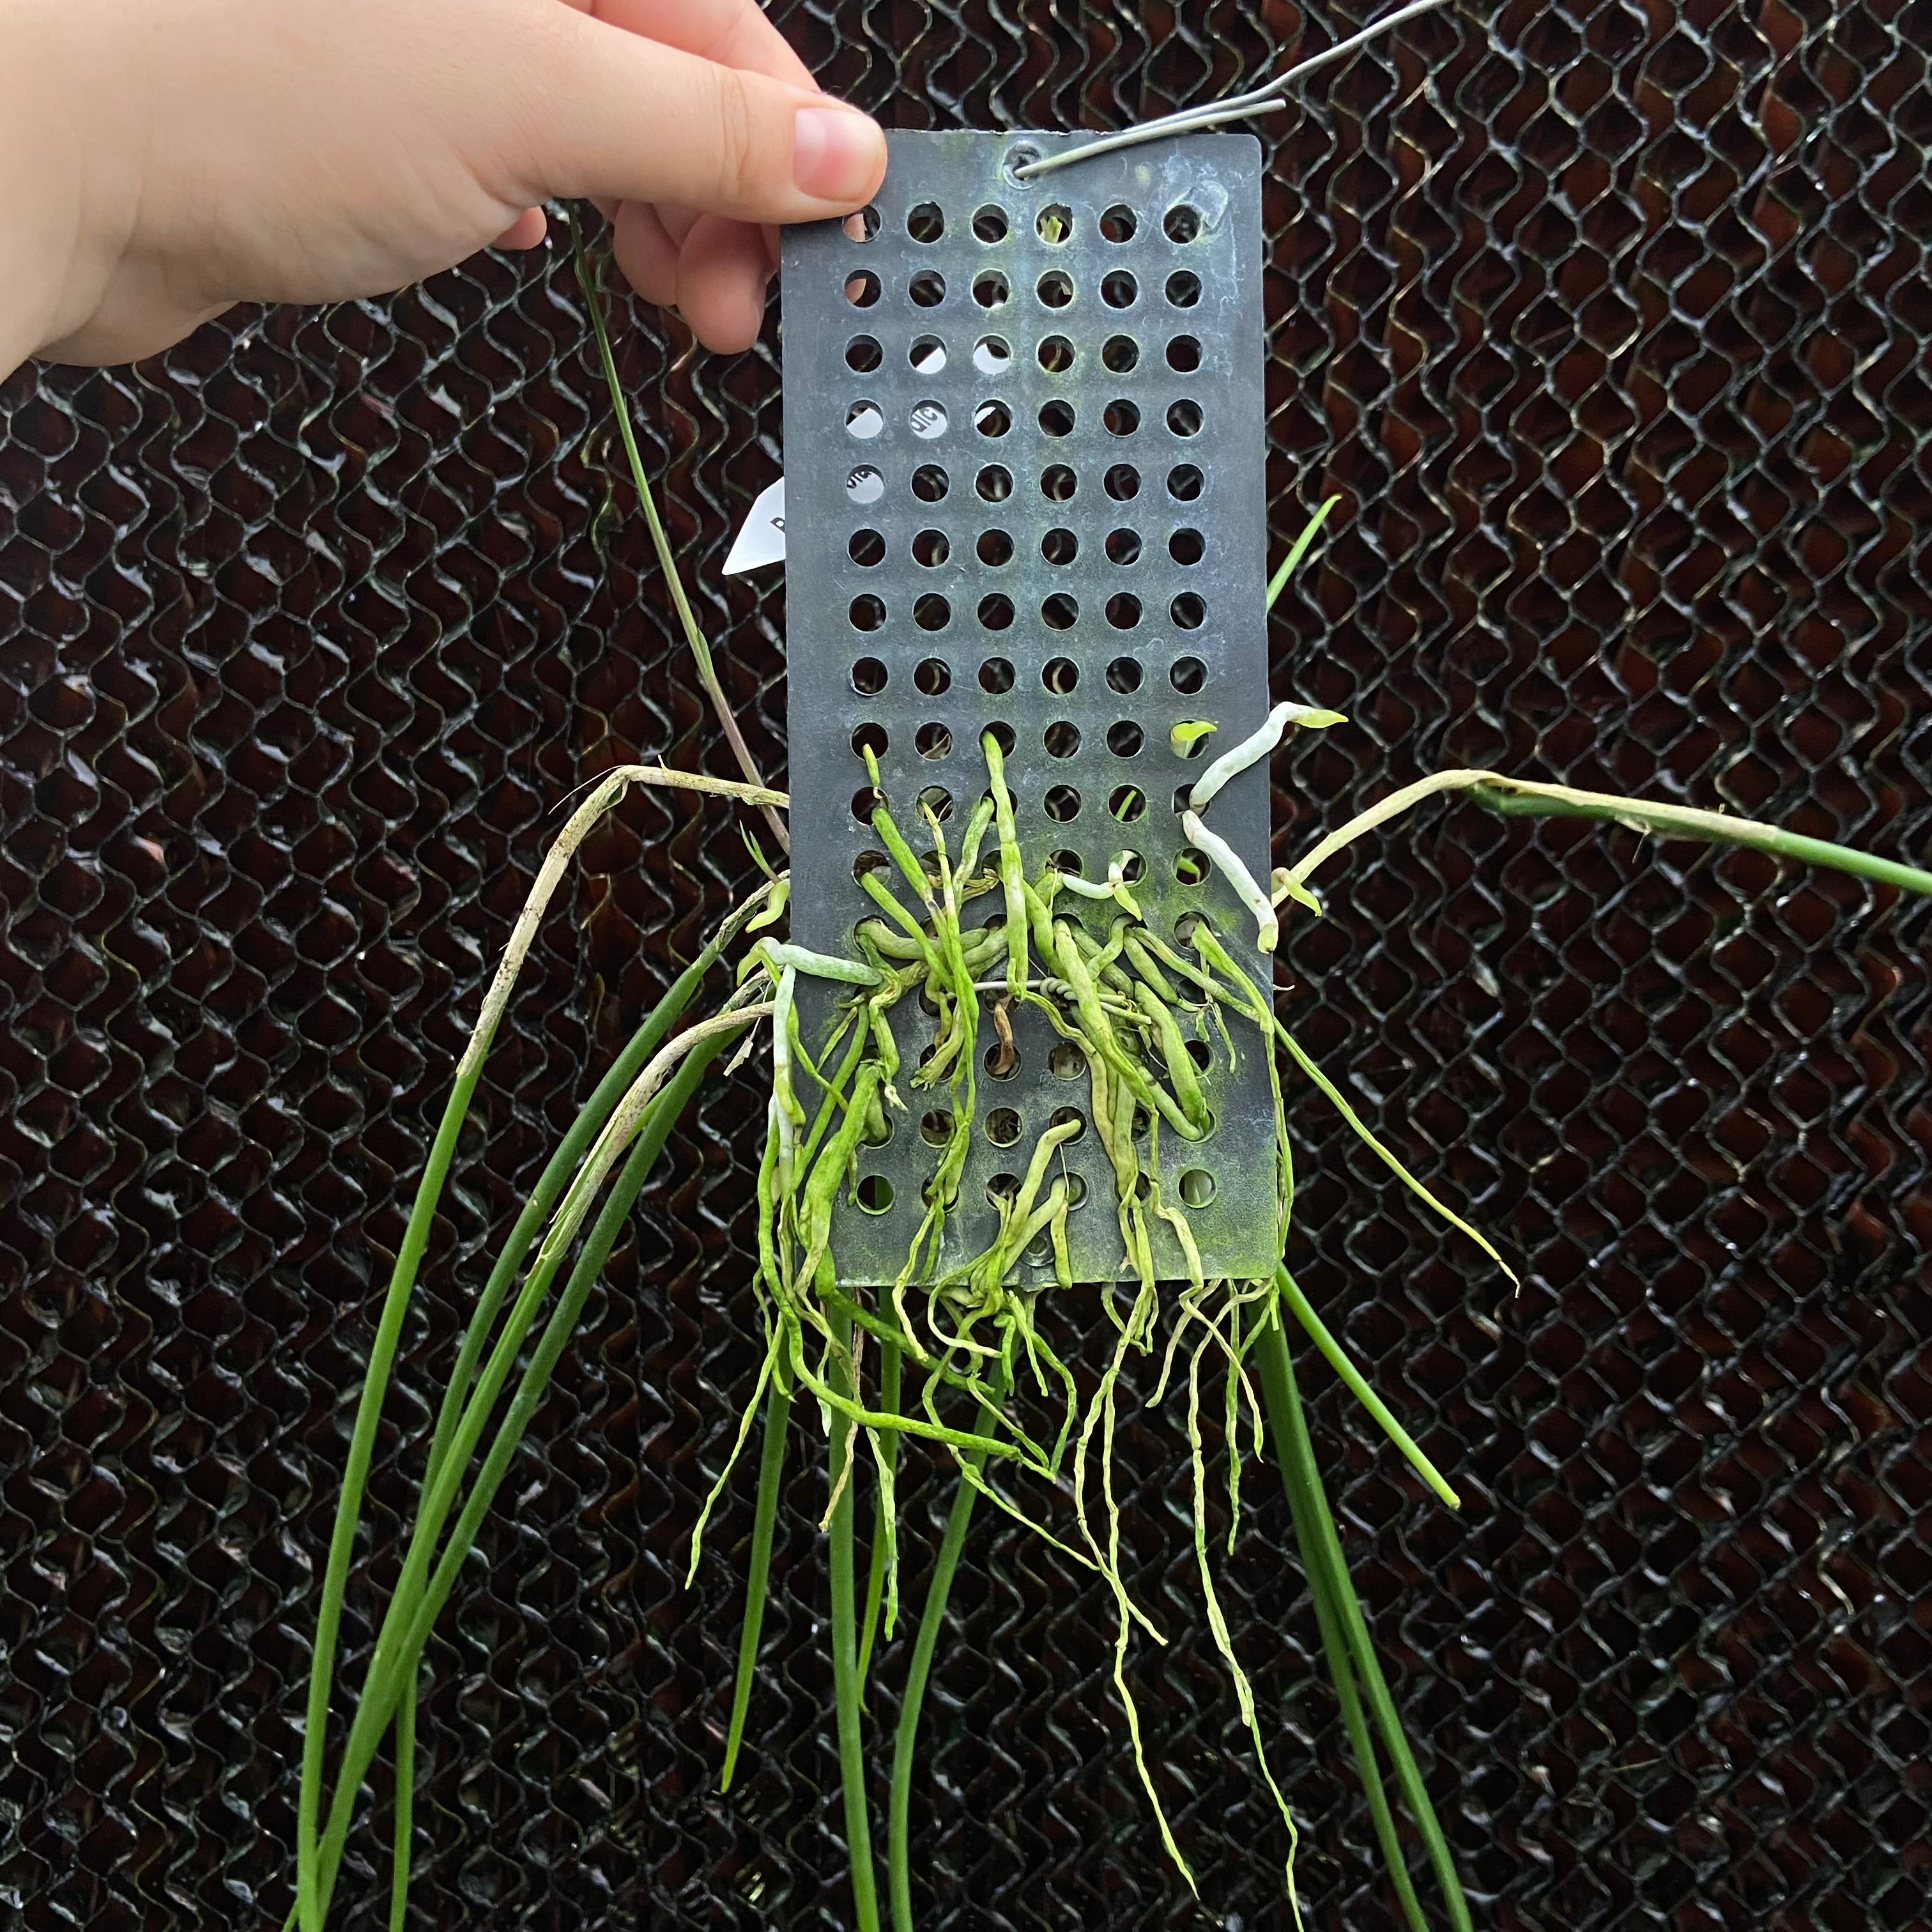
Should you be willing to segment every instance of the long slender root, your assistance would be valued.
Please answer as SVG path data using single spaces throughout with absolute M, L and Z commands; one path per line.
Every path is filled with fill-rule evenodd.
M 858 1642 L 854 1577 L 854 1485 L 850 1478 L 856 1458 L 856 1430 L 850 1422 L 842 1418 L 833 1424 L 830 1532 L 831 1626 L 837 1732 L 855 1917 L 858 1932 L 879 1932 L 880 1924 L 873 1864 L 862 1731 L 862 1688 L 857 1665 Z M 850 1354 L 852 1325 L 842 1316 L 833 1317 L 834 1344 Z M 834 1371 L 841 1378 L 843 1392 L 856 1398 L 856 1378 L 846 1382 L 849 1367 Z

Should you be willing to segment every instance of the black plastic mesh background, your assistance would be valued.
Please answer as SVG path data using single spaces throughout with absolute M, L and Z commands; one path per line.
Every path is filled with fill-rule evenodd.
M 626 490 L 598 554 L 608 418 L 566 263 L 482 258 L 428 287 L 326 313 L 238 314 L 137 370 L 26 369 L 0 387 L 0 1897 L 25 1926 L 266 1927 L 287 1905 L 295 1763 L 320 1556 L 370 1320 L 464 1028 L 570 787 L 620 758 L 727 768 Z M 1320 1105 L 1298 1104 L 1303 1280 L 1465 1496 L 1458 1518 L 1418 1490 L 1317 1370 L 1318 1445 L 1400 1700 L 1474 1894 L 1479 1922 L 1508 1929 L 1900 1928 L 1924 1922 L 1932 1804 L 1932 1297 L 1927 914 L 1756 857 L 1426 808 L 1328 878 L 1330 915 L 1294 924 L 1286 1010 L 1361 1109 L 1521 1259 L 1521 1295 L 1422 1222 Z M 1278 693 L 1334 704 L 1354 725 L 1307 739 L 1277 772 L 1282 854 L 1401 780 L 1469 763 L 1726 805 L 1906 858 L 1932 850 L 1931 231 L 1925 0 L 1842 8 L 1510 4 L 1484 25 L 1436 16 L 1323 81 L 1306 111 L 1267 123 L 1275 544 L 1324 491 L 1345 497 L 1334 535 L 1275 626 Z M 682 1588 L 689 1531 L 754 1373 L 744 1226 L 756 1084 L 716 1088 L 608 1275 L 434 1649 L 414 1924 L 447 1927 L 843 1926 L 848 1922 L 826 1668 L 815 1454 L 783 1522 L 754 1748 L 728 1799 L 715 1795 L 751 1484 L 736 1481 L 694 1590 Z M 924 1926 L 1285 1928 L 1282 1846 L 1216 1665 L 1192 1580 L 1180 1415 L 1171 1401 L 1121 1446 L 1137 1583 L 1172 1641 L 1135 1656 L 1152 1750 L 1201 1881 L 1198 1908 L 1163 1864 L 1105 1681 L 1112 1611 L 1062 1561 L 982 1513 L 927 1718 L 914 1850 Z M 397 1513 L 419 1469 L 436 1376 L 495 1238 L 613 1045 L 752 874 L 717 815 L 661 796 L 628 802 L 535 955 L 475 1110 L 406 1346 L 375 1490 L 372 1568 L 390 1575 Z M 1286 5 L 997 7 L 855 3 L 774 10 L 830 85 L 904 124 L 1115 124 L 1255 79 L 1297 46 L 1327 44 Z M 712 359 L 640 314 L 622 349 L 685 561 L 760 757 L 782 770 L 782 587 L 718 574 L 730 534 L 780 462 L 776 314 L 759 351 Z M 1224 1597 L 1304 1826 L 1311 1923 L 1338 1932 L 1395 1923 L 1330 1700 L 1277 1486 L 1256 1472 Z M 344 1880 L 342 1923 L 380 1921 L 388 1790 Z M 916 1605 L 945 1486 L 916 1480 L 908 1600 Z M 906 1649 L 886 1654 L 872 1715 L 884 1729 Z M 351 1599 L 350 1672 L 367 1654 L 366 1582 Z

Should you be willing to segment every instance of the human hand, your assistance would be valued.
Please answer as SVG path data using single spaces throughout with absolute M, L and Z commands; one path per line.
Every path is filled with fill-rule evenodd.
M 825 97 L 753 0 L 0 0 L 0 157 L 8 163 L 12 212 L 0 212 L 0 374 L 27 352 L 87 363 L 119 362 L 154 352 L 238 301 L 322 302 L 394 290 L 490 244 L 527 248 L 543 239 L 546 199 L 591 197 L 614 218 L 617 262 L 647 299 L 676 305 L 709 346 L 735 350 L 756 339 L 776 254 L 774 224 L 838 215 L 864 203 L 884 175 L 884 141 L 873 122 Z

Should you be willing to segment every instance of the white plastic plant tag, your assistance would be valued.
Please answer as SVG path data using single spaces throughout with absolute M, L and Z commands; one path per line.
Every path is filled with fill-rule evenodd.
M 724 566 L 724 574 L 739 574 L 785 560 L 784 482 L 782 476 L 758 495 L 734 542 Z

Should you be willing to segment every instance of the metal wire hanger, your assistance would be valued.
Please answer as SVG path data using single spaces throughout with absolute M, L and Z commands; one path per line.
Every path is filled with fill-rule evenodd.
M 1265 83 L 1246 92 L 1174 112 L 1028 162 L 1012 170 L 1013 178 L 1028 181 L 1100 154 L 1171 136 L 1201 131 L 1288 105 L 1287 94 L 1292 84 L 1345 56 L 1406 21 L 1448 3 L 1446 0 L 1408 0 L 1408 3 L 1388 14 L 1322 52 L 1302 60 Z

